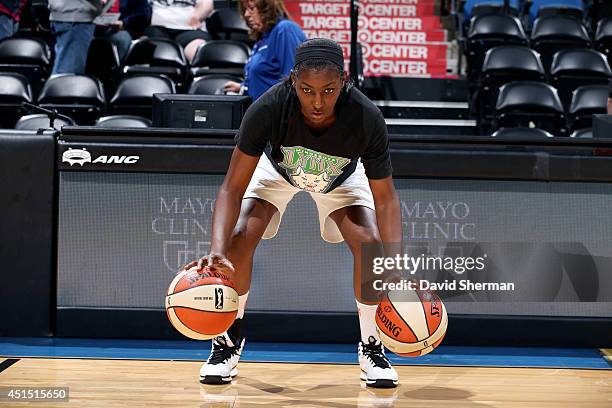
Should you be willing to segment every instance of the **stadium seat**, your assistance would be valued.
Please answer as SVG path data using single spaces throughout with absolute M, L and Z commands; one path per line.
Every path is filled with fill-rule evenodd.
M 249 29 L 237 10 L 228 8 L 221 8 L 214 12 L 211 16 L 206 19 L 206 26 L 208 31 L 216 39 L 234 40 L 246 43 L 253 43 L 248 34 Z
M 110 41 L 104 38 L 94 38 L 90 45 L 87 58 L 85 73 L 101 80 L 104 85 L 104 89 L 108 95 L 115 89 L 117 79 L 121 71 L 121 66 L 116 46 Z
M 505 14 L 504 5 L 504 0 L 467 0 L 463 6 L 464 19 L 467 23 L 472 17 L 477 16 L 491 14 Z M 519 0 L 509 0 L 509 6 L 508 13 L 517 17 L 520 7 Z
M 591 0 L 589 10 L 589 17 L 595 24 L 599 21 L 604 18 L 612 17 L 612 3 L 608 0 Z
M 546 75 L 538 54 L 530 48 L 519 46 L 498 46 L 487 51 L 483 64 L 479 85 L 474 101 L 478 106 L 478 114 L 480 134 L 489 134 L 492 118 L 495 113 L 495 108 L 500 87 L 507 83 L 520 80 L 540 81 L 546 82 Z
M 530 139 L 547 138 L 551 138 L 555 136 L 546 131 L 541 129 L 535 128 L 515 127 L 517 128 L 510 127 L 508 128 L 503 128 L 499 129 L 492 134 L 491 135 L 492 137 L 496 137 L 512 139 Z
M 111 116 L 100 117 L 96 122 L 95 126 L 99 127 L 112 128 L 145 128 L 151 126 L 151 120 L 143 117 L 130 115 L 115 115 Z
M 583 0 L 532 0 L 529 10 L 530 21 L 533 22 L 539 17 L 565 15 L 574 18 L 578 20 L 582 20 L 584 16 L 584 7 Z
M 527 38 L 520 22 L 516 17 L 504 15 L 485 15 L 472 18 L 465 47 L 466 47 L 467 69 L 468 78 L 472 83 L 478 76 L 487 50 L 500 45 L 526 45 Z
M 224 94 L 224 84 L 229 81 L 240 82 L 242 78 L 224 74 L 211 74 L 195 79 L 193 82 L 189 90 L 189 94 L 210 95 L 220 95 Z
M 535 21 L 531 35 L 531 47 L 540 53 L 543 65 L 546 70 L 550 69 L 553 56 L 558 51 L 570 48 L 589 48 L 593 45 L 585 26 L 579 21 L 573 18 L 565 16 L 548 16 L 539 18 Z
M 564 106 L 569 106 L 572 96 L 573 91 L 577 88 L 582 85 L 608 84 L 610 76 L 612 75 L 608 61 L 602 53 L 589 49 L 570 49 L 557 52 L 553 59 L 550 75 L 550 83 L 558 90 L 560 98 Z
M 22 101 L 31 103 L 33 101 L 31 88 L 26 77 L 18 73 L 4 72 L 0 72 L 0 127 L 7 129 L 13 128 L 18 119 L 25 111 L 21 106 Z
M 593 138 L 593 129 L 591 128 L 582 128 L 584 129 L 579 129 L 574 131 L 571 135 L 570 137 L 575 138 Z
M 215 40 L 207 43 L 199 47 L 191 63 L 192 68 L 191 71 L 194 77 L 215 73 L 221 73 L 239 76 L 244 76 L 244 66 L 249 58 L 250 50 L 246 44 L 237 41 L 227 40 Z
M 47 129 L 51 128 L 50 125 L 50 121 L 49 117 L 45 114 L 32 114 L 23 116 L 18 120 L 15 126 L 15 130 L 30 130 Z M 62 119 L 55 119 L 53 128 L 59 130 L 64 126 L 72 126 L 76 124 L 74 123 L 68 122 Z
M 116 114 L 136 115 L 151 119 L 152 113 L 152 102 L 153 94 L 158 93 L 176 93 L 174 84 L 172 80 L 163 76 L 144 75 L 125 77 L 119 84 L 115 93 L 110 101 L 110 113 Z
M 595 45 L 596 49 L 603 53 L 607 58 L 609 62 L 611 61 L 612 51 L 612 17 L 608 17 L 600 20 L 597 25 L 597 28 L 595 34 Z
M 16 72 L 26 76 L 35 96 L 41 88 L 43 83 L 49 74 L 51 57 L 51 52 L 48 46 L 42 40 L 30 38 L 13 38 L 4 39 L 0 41 L 0 71 Z
M 568 128 L 571 131 L 592 126 L 592 114 L 606 114 L 607 109 L 608 89 L 608 85 L 585 85 L 578 88 L 574 91 L 568 113 Z
M 137 75 L 163 75 L 173 80 L 177 88 L 181 91 L 186 86 L 189 79 L 188 74 L 188 65 L 182 47 L 173 40 L 160 38 L 151 39 L 147 38 L 143 38 L 132 42 L 125 61 L 123 70 L 124 76 Z
M 68 74 L 59 74 L 50 77 L 45 83 L 38 97 L 38 105 L 45 108 L 52 109 L 56 109 L 61 113 L 73 118 L 80 125 L 88 125 L 93 124 L 95 120 L 105 110 L 105 96 L 101 82 L 97 79 L 86 75 Z
M 518 81 L 501 86 L 496 107 L 496 119 L 494 124 L 495 128 L 510 127 L 520 127 L 539 128 L 547 131 L 556 136 L 567 136 L 567 130 L 565 121 L 564 110 L 555 88 L 545 83 L 532 81 Z

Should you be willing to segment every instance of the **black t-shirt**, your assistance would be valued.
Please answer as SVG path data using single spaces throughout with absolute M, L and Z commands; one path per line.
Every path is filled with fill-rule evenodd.
M 236 137 L 238 148 L 247 155 L 259 156 L 265 151 L 276 169 L 284 178 L 296 187 L 309 191 L 326 193 L 338 186 L 355 171 L 358 159 L 362 160 L 367 177 L 371 179 L 380 179 L 390 176 L 392 172 L 389 150 L 389 141 L 384 119 L 380 111 L 368 98 L 355 88 L 342 92 L 336 106 L 336 120 L 333 126 L 321 134 L 315 134 L 306 125 L 300 110 L 299 101 L 292 86 L 283 82 L 271 88 L 248 108 Z

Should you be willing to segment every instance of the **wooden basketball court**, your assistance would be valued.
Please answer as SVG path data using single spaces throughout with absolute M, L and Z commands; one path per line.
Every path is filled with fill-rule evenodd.
M 0 406 L 71 407 L 333 407 L 411 407 L 571 407 L 612 408 L 612 370 L 590 369 L 512 368 L 417 366 L 397 366 L 401 384 L 397 389 L 379 390 L 362 388 L 358 379 L 359 369 L 357 365 L 277 363 L 240 363 L 240 376 L 229 386 L 205 386 L 198 383 L 199 362 L 170 361 L 23 358 L 2 361 L 6 367 L 0 374 L 0 387 L 69 387 L 69 402 L 15 402 L 2 400 Z

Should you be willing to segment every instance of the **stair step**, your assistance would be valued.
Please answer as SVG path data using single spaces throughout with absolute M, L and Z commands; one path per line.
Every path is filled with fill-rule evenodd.
M 469 118 L 469 110 L 468 103 L 462 102 L 439 102 L 417 101 L 394 101 L 378 100 L 373 102 L 379 107 L 385 118 L 392 119 L 465 119 Z
M 438 126 L 451 127 L 476 127 L 476 120 L 458 120 L 450 119 L 446 120 L 420 119 L 401 119 L 385 118 L 385 122 L 387 125 L 400 126 L 419 126 L 434 127 Z
M 411 101 L 389 100 L 375 100 L 373 101 L 378 107 L 399 108 L 424 108 L 447 109 L 457 109 L 468 110 L 470 105 L 466 102 L 456 102 L 434 101 Z
M 431 119 L 385 119 L 388 131 L 391 134 L 429 135 L 477 135 L 476 121 L 472 120 Z

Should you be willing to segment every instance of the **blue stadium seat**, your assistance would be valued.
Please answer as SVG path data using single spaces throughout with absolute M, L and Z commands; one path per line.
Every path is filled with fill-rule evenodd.
M 464 20 L 467 22 L 474 16 L 489 14 L 499 14 L 504 12 L 503 8 L 504 6 L 504 0 L 467 0 L 463 6 Z M 518 0 L 509 0 L 509 13 L 512 15 L 517 16 L 521 7 L 521 2 Z

